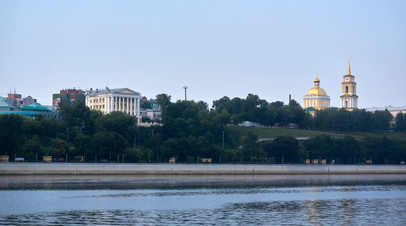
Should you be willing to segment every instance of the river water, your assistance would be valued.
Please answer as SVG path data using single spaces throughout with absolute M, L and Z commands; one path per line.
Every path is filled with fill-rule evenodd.
M 290 176 L 264 175 L 262 176 L 90 176 L 0 176 L 0 225 L 83 225 L 188 225 L 192 224 L 215 225 L 278 225 L 282 224 L 297 225 L 406 225 L 406 175 L 294 175 Z

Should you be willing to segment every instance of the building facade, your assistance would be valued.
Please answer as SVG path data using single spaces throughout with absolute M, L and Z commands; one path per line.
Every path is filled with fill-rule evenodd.
M 83 90 L 74 88 L 72 89 L 66 89 L 60 90 L 60 93 L 53 94 L 52 97 L 52 106 L 56 107 L 60 107 L 59 106 L 62 101 L 70 102 L 71 105 L 80 100 L 85 100 L 85 93 Z
M 37 102 L 38 101 L 30 96 L 28 96 L 23 98 L 21 94 L 17 94 L 14 90 L 14 94 L 10 93 L 8 94 L 7 99 L 6 99 L 8 103 L 12 106 L 17 109 L 19 109 L 24 106 L 28 106 L 32 104 Z
M 54 118 L 59 119 L 59 112 L 54 109 L 52 109 L 49 107 L 42 106 L 41 104 L 37 103 L 33 103 L 29 105 L 25 106 L 23 106 L 19 109 L 14 107 L 9 103 L 8 103 L 6 99 L 2 97 L 0 97 L 0 115 L 12 115 L 10 114 L 18 115 L 22 115 L 27 117 L 31 119 L 35 119 L 41 116 L 41 117 L 46 118 Z
M 320 81 L 317 76 L 314 82 L 314 87 L 310 89 L 306 95 L 304 97 L 304 110 L 308 109 L 310 113 L 314 116 L 315 110 L 320 110 L 325 109 L 330 107 L 330 97 L 329 97 L 324 89 L 320 87 Z
M 350 62 L 349 60 L 348 62 L 347 75 L 343 75 L 342 90 L 342 95 L 340 96 L 341 100 L 341 108 L 345 108 L 347 110 L 351 111 L 358 108 L 358 99 L 355 78 L 355 76 L 351 75 Z
M 391 105 L 383 107 L 378 107 L 364 108 L 365 110 L 369 112 L 382 111 L 388 110 L 392 115 L 394 117 L 396 117 L 397 114 L 400 113 L 406 114 L 406 106 L 389 106 Z
M 161 120 L 161 110 L 156 99 L 150 99 L 148 100 L 144 95 L 141 100 L 141 105 L 140 112 L 142 117 L 147 117 L 153 121 L 157 121 Z
M 136 116 L 140 121 L 141 117 L 140 110 L 141 94 L 130 89 L 126 88 L 110 89 L 107 86 L 106 89 L 101 90 L 97 89 L 95 90 L 91 89 L 86 92 L 86 98 L 85 102 L 88 107 L 93 110 L 97 110 L 103 112 L 105 115 L 114 111 L 118 111 L 134 116 Z

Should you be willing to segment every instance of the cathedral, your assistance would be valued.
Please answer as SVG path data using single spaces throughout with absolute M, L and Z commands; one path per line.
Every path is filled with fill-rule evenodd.
M 324 89 L 320 87 L 320 81 L 317 76 L 314 82 L 314 87 L 309 90 L 307 94 L 304 98 L 304 109 L 310 108 L 312 108 L 308 110 L 312 110 L 315 111 L 312 109 L 319 110 L 325 109 L 330 107 L 330 97 L 329 97 Z
M 330 98 L 324 89 L 320 87 L 320 81 L 317 76 L 314 82 L 314 87 L 310 89 L 304 97 L 304 109 L 314 116 L 317 110 L 322 110 L 330 107 Z M 347 74 L 343 76 L 342 89 L 342 95 L 340 96 L 341 100 L 341 108 L 345 108 L 347 110 L 351 111 L 358 108 L 358 97 L 356 93 L 356 87 L 355 76 L 351 75 L 350 62 L 348 62 Z

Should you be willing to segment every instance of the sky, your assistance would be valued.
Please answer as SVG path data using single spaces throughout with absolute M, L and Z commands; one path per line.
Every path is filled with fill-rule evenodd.
M 52 94 L 68 88 L 92 89 L 115 88 L 129 88 L 149 98 L 153 98 L 158 94 L 164 93 L 170 95 L 173 101 L 184 99 L 184 86 L 188 87 L 187 100 L 204 101 L 210 104 L 224 96 L 245 98 L 250 92 L 269 102 L 278 101 L 288 102 L 289 94 L 303 106 L 303 98 L 312 86 L 317 73 L 320 85 L 331 98 L 331 106 L 340 107 L 341 83 L 347 71 L 348 58 L 351 63 L 351 71 L 355 78 L 360 108 L 391 106 L 406 106 L 406 1 L 382 0 L 293 1 L 285 0 L 224 1 L 220 0 L 170 1 L 79 0 L 41 1 L 0 0 L 0 97 L 15 91 L 24 97 L 30 95 L 43 105 L 52 105 Z

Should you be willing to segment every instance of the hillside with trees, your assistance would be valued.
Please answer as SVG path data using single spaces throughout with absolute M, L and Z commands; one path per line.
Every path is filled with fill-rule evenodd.
M 162 111 L 162 125 L 146 127 L 137 125 L 135 117 L 119 112 L 115 112 L 105 115 L 90 109 L 81 101 L 72 106 L 63 102 L 60 108 L 60 120 L 40 118 L 33 120 L 17 115 L 0 115 L 0 154 L 6 154 L 12 157 L 24 157 L 26 161 L 41 161 L 43 156 L 47 155 L 63 161 L 78 161 L 83 157 L 85 162 L 168 162 L 170 158 L 175 157 L 177 162 L 194 163 L 199 162 L 200 158 L 212 158 L 213 163 L 302 163 L 304 159 L 324 159 L 341 164 L 353 164 L 364 163 L 367 159 L 378 164 L 398 164 L 406 159 L 406 142 L 404 133 L 383 133 L 389 130 L 405 131 L 406 119 L 405 114 L 399 113 L 396 117 L 397 123 L 391 126 L 392 115 L 387 111 L 367 112 L 363 110 L 349 111 L 333 108 L 317 112 L 313 119 L 294 99 L 287 105 L 279 101 L 270 103 L 250 93 L 245 99 L 224 97 L 214 101 L 211 110 L 206 102 L 182 101 L 173 102 L 168 94 L 158 94 L 157 99 Z M 267 127 L 259 128 L 238 127 L 238 124 L 245 121 L 255 122 Z M 283 127 L 295 123 L 300 129 L 269 128 L 273 126 Z M 293 137 L 308 137 L 306 141 L 300 142 Z M 270 139 L 258 142 L 265 137 Z

